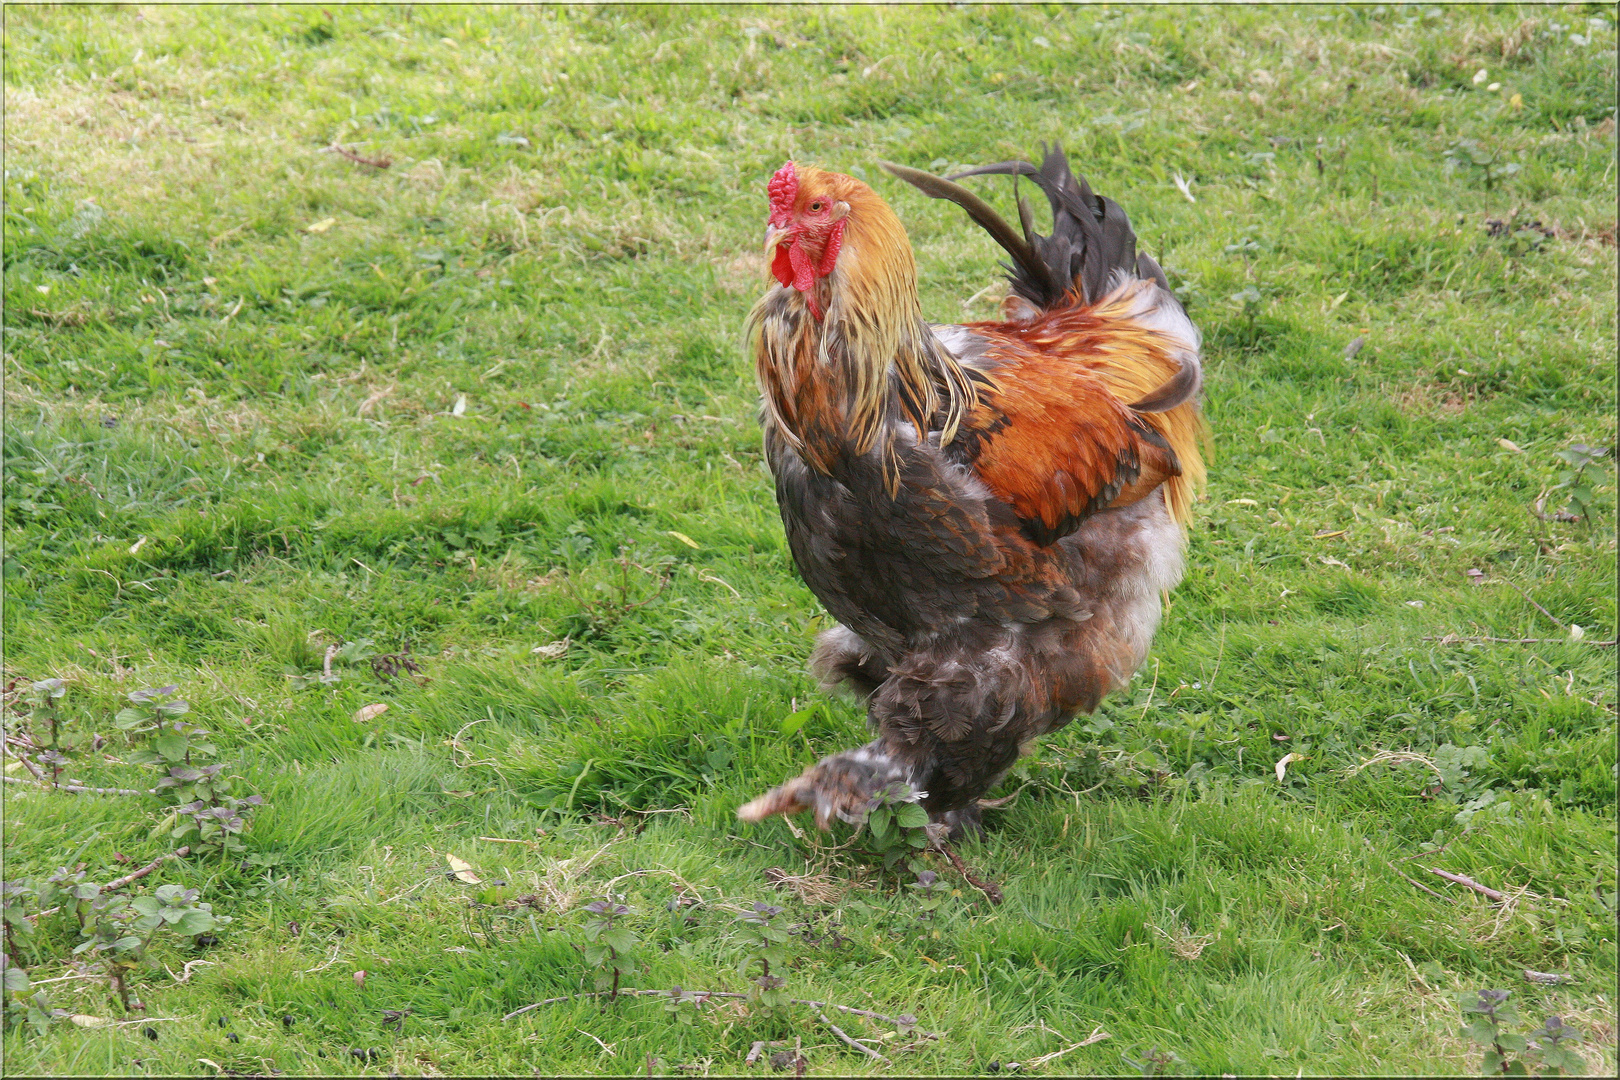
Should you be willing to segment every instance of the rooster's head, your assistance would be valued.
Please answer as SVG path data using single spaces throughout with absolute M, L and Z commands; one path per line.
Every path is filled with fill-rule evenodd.
M 898 467 L 889 439 L 898 425 L 889 420 L 909 421 L 921 443 L 935 414 L 941 414 L 940 441 L 948 444 L 976 392 L 964 372 L 933 334 L 920 309 L 914 256 L 904 229 L 895 213 L 869 186 L 856 178 L 787 161 L 768 181 L 769 212 L 764 255 L 778 284 L 755 304 L 750 320 L 763 402 L 772 427 L 816 469 L 828 475 L 843 453 L 862 455 L 882 443 L 883 469 L 893 491 Z M 803 299 L 802 309 L 792 300 L 795 291 Z
M 905 236 L 892 212 L 868 186 L 857 179 L 788 161 L 774 174 L 767 186 L 770 207 L 764 247 L 771 271 L 781 285 L 801 291 L 811 312 L 820 321 L 824 313 L 816 286 L 838 268 L 841 254 L 847 259 L 851 241 L 864 232 L 898 233 L 902 244 Z

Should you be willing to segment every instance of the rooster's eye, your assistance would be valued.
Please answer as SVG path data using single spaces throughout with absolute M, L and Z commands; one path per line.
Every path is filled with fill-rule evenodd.
M 812 203 L 809 208 L 811 212 L 819 212 L 823 207 L 823 203 L 819 200 Z

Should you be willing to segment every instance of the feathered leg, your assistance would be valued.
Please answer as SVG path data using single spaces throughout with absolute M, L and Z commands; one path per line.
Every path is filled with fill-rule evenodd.
M 852 823 L 861 823 L 880 794 L 891 785 L 911 782 L 910 770 L 884 746 L 880 738 L 860 748 L 829 756 L 797 777 L 742 806 L 738 811 L 738 818 L 748 821 L 758 821 L 775 814 L 790 815 L 814 809 L 818 827 L 826 831 L 835 818 Z
M 942 654 L 920 649 L 887 669 L 868 697 L 869 718 L 880 737 L 862 748 L 828 756 L 796 778 L 739 809 L 744 821 L 814 809 L 818 826 L 826 829 L 834 818 L 858 823 L 888 786 L 901 781 L 919 793 L 932 818 L 947 825 L 955 836 L 981 830 L 975 799 L 998 781 L 1019 757 L 1021 733 L 1035 716 L 1020 690 L 1029 684 L 1009 649 L 993 650 L 984 641 Z M 875 670 L 861 639 L 841 626 L 821 635 L 813 664 L 819 676 L 870 685 Z

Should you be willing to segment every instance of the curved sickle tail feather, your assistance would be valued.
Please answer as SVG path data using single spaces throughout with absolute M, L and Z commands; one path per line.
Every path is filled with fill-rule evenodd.
M 1179 372 L 1145 397 L 1127 406 L 1134 411 L 1141 413 L 1158 413 L 1167 412 L 1196 397 L 1201 388 L 1202 380 L 1201 365 L 1182 356 Z
M 1136 237 L 1122 208 L 1113 200 L 1094 194 L 1085 179 L 1075 177 L 1060 145 L 1045 146 L 1042 166 L 1016 160 L 984 165 L 941 178 L 906 167 L 883 162 L 882 167 L 932 197 L 946 199 L 962 207 L 1012 256 L 1013 264 L 1007 267 L 1012 291 L 1044 310 L 1077 300 L 1084 304 L 1095 304 L 1110 290 L 1116 273 L 1155 281 L 1175 303 L 1163 271 L 1151 257 L 1136 252 Z M 1022 238 L 984 201 L 954 181 L 977 175 L 1028 176 L 1046 196 L 1054 218 L 1051 235 L 1035 233 L 1028 201 L 1017 197 Z

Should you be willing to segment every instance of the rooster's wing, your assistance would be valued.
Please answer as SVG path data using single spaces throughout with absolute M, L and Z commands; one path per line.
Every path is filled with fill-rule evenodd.
M 1158 430 L 1112 392 L 1106 382 L 1083 365 L 1026 345 L 1018 333 L 1004 333 L 983 324 L 972 329 L 956 328 L 956 344 L 972 339 L 975 366 L 990 376 L 947 451 L 972 468 L 982 482 L 1016 514 L 1027 537 L 1047 546 L 1075 530 L 1087 517 L 1101 510 L 1132 504 L 1181 471 L 1177 456 Z

